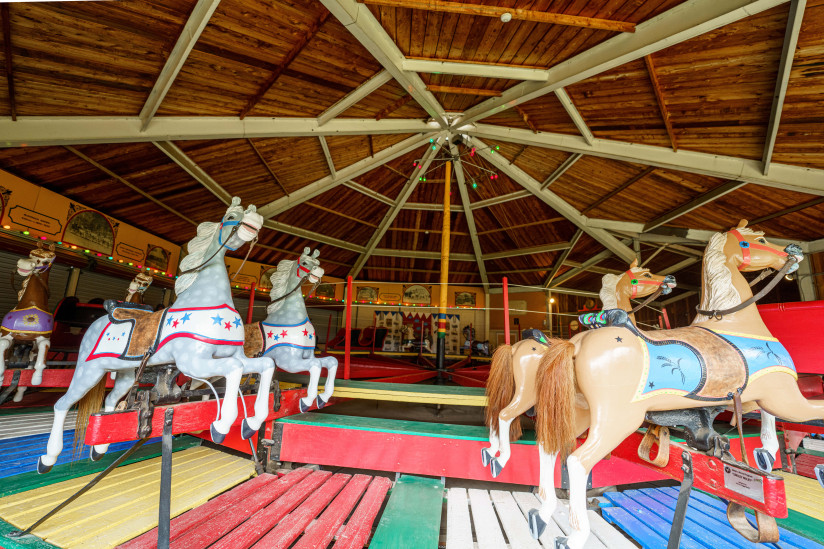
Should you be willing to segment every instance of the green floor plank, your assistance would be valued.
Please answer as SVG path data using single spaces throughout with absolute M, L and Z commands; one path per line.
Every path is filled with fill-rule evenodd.
M 805 514 L 790 509 L 788 512 L 788 518 L 784 519 L 777 519 L 778 525 L 800 535 L 818 542 L 824 544 L 824 522 L 818 520 Z
M 2 479 L 2 487 L 0 487 L 0 497 L 30 490 L 86 475 L 97 473 L 105 469 L 126 450 L 108 454 L 99 461 L 93 462 L 86 460 L 59 465 L 54 467 L 51 472 L 42 475 L 34 471 Z M 139 449 L 120 466 L 160 456 L 161 452 L 161 443 L 154 443 Z M 201 439 L 185 435 L 174 438 L 172 451 L 178 451 L 200 445 Z M 0 548 L 4 547 L 0 543 Z
M 56 546 L 48 543 L 33 535 L 28 535 L 18 539 L 6 537 L 6 534 L 13 531 L 18 531 L 19 529 L 4 521 L 0 520 L 0 548 L 5 549 L 60 549 Z
M 395 484 L 384 512 L 369 547 L 373 549 L 434 549 L 438 547 L 444 492 L 444 483 L 440 480 L 407 475 L 403 475 Z

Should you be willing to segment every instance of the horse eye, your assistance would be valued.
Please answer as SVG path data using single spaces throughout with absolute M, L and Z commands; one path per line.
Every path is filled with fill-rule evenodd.
M 647 278 L 651 278 L 651 275 L 649 273 L 645 273 L 644 276 Z

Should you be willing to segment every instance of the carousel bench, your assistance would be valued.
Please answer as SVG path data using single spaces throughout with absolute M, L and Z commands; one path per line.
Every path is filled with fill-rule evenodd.
M 426 478 L 409 475 L 402 475 L 392 488 L 388 503 L 369 546 L 374 549 L 412 549 L 424 547 L 438 547 L 444 495 L 444 482 L 439 479 Z

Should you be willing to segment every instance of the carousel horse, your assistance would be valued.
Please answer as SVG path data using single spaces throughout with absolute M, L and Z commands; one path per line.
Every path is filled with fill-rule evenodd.
M 807 401 L 796 384 L 797 375 L 790 355 L 777 339 L 773 338 L 760 316 L 750 287 L 742 274 L 770 268 L 778 270 L 775 280 L 758 295 L 762 295 L 786 274 L 795 271 L 803 257 L 801 248 L 794 244 L 783 247 L 767 242 L 762 233 L 746 227 L 746 220 L 728 232 L 714 234 L 709 241 L 703 258 L 701 299 L 698 316 L 690 327 L 644 333 L 622 318 L 623 311 L 610 311 L 616 318 L 612 326 L 579 334 L 568 341 L 553 341 L 541 358 L 538 372 L 537 435 L 541 462 L 543 505 L 528 514 L 532 537 L 540 537 L 556 506 L 552 473 L 557 455 L 574 447 L 575 439 L 589 429 L 586 441 L 566 458 L 570 481 L 570 537 L 555 541 L 558 547 L 581 549 L 590 533 L 586 509 L 586 478 L 595 465 L 641 426 L 649 414 L 735 404 L 739 412 L 743 403 L 754 403 L 768 413 L 798 422 L 824 418 L 824 401 Z
M 498 348 L 494 354 L 486 389 L 488 404 L 485 411 L 485 421 L 490 433 L 490 447 L 482 449 L 482 462 L 485 467 L 489 464 L 493 478 L 498 476 L 511 456 L 510 442 L 519 440 L 521 433 L 520 415 L 530 410 L 536 404 L 536 375 L 538 364 L 537 358 L 544 352 L 548 341 L 539 330 L 531 330 L 535 338 L 527 338 L 513 346 L 504 345 Z M 634 324 L 634 313 L 630 300 L 650 296 L 644 304 L 660 295 L 667 295 L 677 285 L 673 275 L 662 276 L 652 274 L 647 268 L 639 267 L 636 259 L 623 274 L 607 274 L 602 279 L 602 288 L 599 295 L 605 310 L 618 308 L 627 311 Z M 584 316 L 591 317 L 589 324 L 598 327 L 602 313 L 590 313 L 581 317 L 582 323 L 586 322 Z
M 48 310 L 49 289 L 48 284 L 49 270 L 56 256 L 53 244 L 44 249 L 38 241 L 38 247 L 32 250 L 29 257 L 18 260 L 17 271 L 20 276 L 25 277 L 18 293 L 18 305 L 4 316 L 0 328 L 0 378 L 5 371 L 5 351 L 15 343 L 31 343 L 37 348 L 30 353 L 36 356 L 31 383 L 35 385 L 41 384 L 53 326 L 53 316 Z M 14 399 L 17 403 L 23 397 L 20 389 Z
M 151 275 L 143 273 L 138 273 L 132 281 L 131 281 L 127 290 L 127 295 L 125 301 L 129 303 L 143 304 L 143 295 L 153 281 L 153 277 Z
M 400 349 L 403 352 L 409 351 L 413 346 L 415 342 L 414 333 L 414 329 L 411 324 L 407 324 L 402 327 L 402 341 Z
M 489 356 L 489 341 L 480 342 L 475 339 L 475 328 L 470 325 L 468 325 L 463 328 L 462 333 L 465 340 L 462 348 L 483 356 Z
M 180 263 L 181 273 L 175 283 L 176 301 L 168 309 L 152 312 L 151 307 L 108 300 L 104 306 L 109 314 L 93 322 L 82 339 L 75 372 L 67 392 L 55 405 L 55 416 L 45 455 L 39 458 L 37 469 L 40 473 L 49 472 L 62 450 L 64 420 L 68 410 L 83 397 L 78 413 L 76 441 L 81 440 L 90 414 L 99 408 L 105 389 L 104 375 L 108 372 L 116 372 L 115 384 L 105 400 L 105 411 L 113 411 L 118 402 L 135 384 L 136 370 L 144 365 L 174 364 L 184 375 L 198 379 L 220 376 L 226 379 L 226 392 L 222 405 L 218 402 L 218 418 L 210 426 L 212 441 L 221 443 L 239 414 L 237 394 L 243 374 L 259 373 L 260 381 L 253 417 L 243 419 L 241 434 L 247 439 L 258 430 L 268 414 L 269 391 L 275 365 L 270 358 L 248 358 L 243 354 L 244 334 L 242 319 L 233 306 L 230 283 L 224 261 L 226 250 L 235 250 L 256 238 L 263 221 L 253 205 L 243 210 L 239 198 L 234 198 L 220 223 L 201 223 L 197 229 L 197 236 L 188 243 L 189 255 Z M 92 460 L 99 459 L 109 446 L 105 444 L 94 446 L 91 451 Z
M 284 260 L 279 263 L 276 271 L 271 277 L 272 288 L 270 292 L 271 301 L 267 308 L 267 317 L 264 321 L 245 326 L 245 351 L 248 356 L 264 356 L 273 358 L 277 367 L 291 373 L 309 371 L 310 379 L 306 396 L 299 400 L 300 412 L 306 412 L 315 402 L 320 409 L 327 404 L 334 391 L 334 380 L 338 364 L 337 358 L 331 356 L 315 358 L 316 332 L 308 316 L 301 287 L 308 280 L 316 288 L 324 273 L 318 260 L 319 250 L 312 252 L 308 246 L 298 260 Z M 318 395 L 318 383 L 322 368 L 328 370 L 323 394 Z

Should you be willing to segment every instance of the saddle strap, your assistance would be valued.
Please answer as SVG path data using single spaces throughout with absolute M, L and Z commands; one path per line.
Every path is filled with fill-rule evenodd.
M 754 510 L 756 518 L 757 528 L 754 528 L 748 520 L 745 507 L 735 502 L 729 502 L 727 509 L 727 517 L 730 524 L 735 530 L 752 543 L 775 543 L 779 541 L 779 532 L 775 518 L 768 515 L 758 510 Z
M 654 425 L 650 424 L 639 446 L 637 451 L 639 458 L 659 467 L 664 467 L 668 464 L 670 455 L 669 448 L 670 437 L 668 428 L 664 426 Z M 650 454 L 653 444 L 658 444 L 658 451 L 655 458 L 651 458 Z
M 733 402 L 734 416 L 739 437 L 740 445 L 742 456 L 742 461 L 748 466 L 750 465 L 744 438 L 743 435 L 742 425 L 743 421 L 742 417 L 743 413 L 742 408 L 743 408 L 740 393 L 736 391 L 733 395 Z

